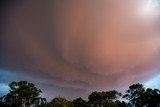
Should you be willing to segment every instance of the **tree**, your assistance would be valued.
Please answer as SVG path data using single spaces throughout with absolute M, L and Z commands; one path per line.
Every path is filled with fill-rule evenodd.
M 114 90 L 110 91 L 108 91 L 105 93 L 105 97 L 106 103 L 110 104 L 111 103 L 112 103 L 120 97 L 121 97 L 122 94 Z
M 78 98 L 74 100 L 73 101 L 74 107 L 89 107 L 89 103 L 88 105 L 87 101 L 83 100 L 80 96 L 80 98 Z
M 89 96 L 88 99 L 89 99 L 88 103 L 89 103 L 91 107 L 99 107 L 103 106 L 104 100 L 104 98 L 105 92 L 100 92 L 94 91 L 96 92 L 92 92 Z
M 113 105 L 113 106 L 110 107 L 131 107 L 129 104 L 123 101 L 116 100 Z
M 32 105 L 38 106 L 38 103 L 36 102 L 40 102 L 41 97 L 39 97 L 41 92 L 42 92 L 41 90 L 37 88 L 34 84 L 30 83 L 29 83 L 26 81 L 20 81 L 18 82 L 13 82 L 10 84 L 9 85 L 10 89 L 8 94 L 4 96 L 3 95 L 2 101 L 3 101 L 13 107 L 24 107 L 22 106 L 30 107 Z
M 0 101 L 0 107 L 10 107 L 9 104 L 4 103 L 6 102 Z
M 39 107 L 46 107 L 47 106 L 47 102 L 46 98 L 40 98 L 42 97 L 38 98 L 37 102 L 36 100 L 36 105 Z
M 145 89 L 142 84 L 134 84 L 128 87 L 130 88 L 126 91 L 126 94 L 122 97 L 125 98 L 130 101 L 131 105 L 133 105 L 137 107 L 143 107 L 145 105 L 144 102 L 144 95 Z
M 53 99 L 48 105 L 48 107 L 73 107 L 73 103 L 64 98 L 60 97 L 57 97 Z
M 88 101 L 91 107 L 106 107 L 104 106 L 111 107 L 118 107 L 115 101 L 119 101 L 116 99 L 120 99 L 118 98 L 121 97 L 122 94 L 114 90 L 110 91 L 102 92 L 94 92 L 90 94 L 88 99 L 90 100 Z
M 145 99 L 145 103 L 147 106 L 148 107 L 156 107 L 160 106 L 160 90 L 156 89 L 153 89 L 147 88 L 144 94 Z
M 131 103 L 131 105 L 138 107 L 156 107 L 160 106 L 160 90 L 156 89 L 151 89 L 149 88 L 145 89 L 142 84 L 134 84 L 130 86 L 128 90 L 127 90 L 125 95 L 122 97 L 125 98 Z

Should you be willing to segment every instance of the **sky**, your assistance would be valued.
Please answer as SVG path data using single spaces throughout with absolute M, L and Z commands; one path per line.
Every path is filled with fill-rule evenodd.
M 56 96 L 63 96 L 67 98 L 72 99 L 80 96 L 86 98 L 89 93 L 93 91 L 98 91 L 115 89 L 120 91 L 124 91 L 130 85 L 134 83 L 142 83 L 147 87 L 156 88 L 160 88 L 159 84 L 160 80 L 159 66 L 160 62 L 159 52 L 160 48 L 160 34 L 159 29 L 160 25 L 159 20 L 159 0 L 75 0 L 45 0 L 47 1 L 39 0 L 31 1 L 21 0 L 9 1 L 0 6 L 2 16 L 0 20 L 0 95 L 7 93 L 9 87 L 7 85 L 13 81 L 26 80 L 35 84 L 43 90 L 43 95 L 50 99 Z

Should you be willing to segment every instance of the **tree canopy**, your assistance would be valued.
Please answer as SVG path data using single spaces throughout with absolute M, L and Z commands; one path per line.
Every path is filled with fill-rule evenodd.
M 79 97 L 81 98 L 78 98 L 74 100 L 73 101 L 74 107 L 89 107 L 89 104 L 87 103 L 88 102 L 83 99 L 84 98 Z
M 99 92 L 93 92 L 89 95 L 88 99 L 90 100 L 88 101 L 91 107 L 106 107 L 104 106 L 113 107 L 117 107 L 117 104 L 122 103 L 118 100 L 122 95 L 122 94 L 115 90 L 111 90 L 113 91 Z
M 8 94 L 2 97 L 1 100 L 4 101 L 4 102 L 12 107 L 24 107 L 22 106 L 30 107 L 32 105 L 38 106 L 40 103 L 44 103 L 46 100 L 45 98 L 41 98 L 40 95 L 41 92 L 43 92 L 34 85 L 35 84 L 29 83 L 26 81 L 20 81 L 18 82 L 13 82 L 10 84 L 9 85 L 10 89 Z
M 142 84 L 135 84 L 131 85 L 124 95 L 121 93 L 115 90 L 107 91 L 101 91 L 103 92 L 96 91 L 92 92 L 88 97 L 88 100 L 84 100 L 84 99 L 80 97 L 75 99 L 71 101 L 63 97 L 56 97 L 51 100 L 52 101 L 47 102 L 46 98 L 39 97 L 41 96 L 39 95 L 43 92 L 39 89 L 33 84 L 26 81 L 20 81 L 18 82 L 13 82 L 9 84 L 10 89 L 8 94 L 7 94 L 0 99 L 0 107 L 160 107 L 160 90 L 158 89 L 145 88 Z
M 136 107 L 160 107 L 160 90 L 156 89 L 147 88 L 146 90 L 142 84 L 134 84 L 130 86 L 128 90 L 127 90 L 125 95 L 122 97 L 125 98 L 128 100 L 129 100 L 130 104 Z
M 73 103 L 62 97 L 58 97 L 54 98 L 49 104 L 48 102 L 48 107 L 74 107 L 73 104 Z

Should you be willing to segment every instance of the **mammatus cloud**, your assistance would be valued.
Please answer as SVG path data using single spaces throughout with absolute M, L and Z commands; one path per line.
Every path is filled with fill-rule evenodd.
M 41 87 L 49 93 L 55 93 L 54 95 L 61 94 L 70 98 L 78 96 L 76 95 L 84 96 L 89 92 L 94 90 L 118 89 L 132 83 L 144 81 L 154 75 L 153 69 L 158 69 L 159 63 L 159 58 L 160 40 L 159 33 L 157 30 L 159 27 L 157 19 L 152 20 L 149 14 L 144 17 L 139 9 L 145 4 L 144 0 L 99 0 L 101 1 L 93 0 L 77 0 L 79 1 L 71 0 L 68 1 L 58 0 L 46 1 L 46 3 L 42 3 L 41 1 L 33 2 L 26 1 L 16 2 L 4 11 L 4 24 L 2 28 L 4 29 L 1 36 L 0 57 L 0 68 L 4 70 L 8 70 L 19 74 L 28 76 L 41 85 Z M 73 92 L 72 96 L 69 95 Z

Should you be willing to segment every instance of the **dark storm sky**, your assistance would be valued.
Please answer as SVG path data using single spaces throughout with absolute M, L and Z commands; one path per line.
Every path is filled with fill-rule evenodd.
M 33 1 L 17 0 L 16 1 L 5 5 L 1 10 L 2 15 L 1 19 L 0 52 L 0 86 L 2 86 L 2 90 L 7 90 L 6 84 L 14 80 L 27 80 L 36 84 L 44 91 L 45 96 L 49 97 L 49 98 L 60 95 L 69 98 L 74 98 L 78 96 L 85 97 L 90 92 L 94 90 L 99 90 L 114 89 L 121 90 L 130 84 L 137 82 L 144 82 L 149 80 L 159 74 L 159 56 L 160 44 L 158 12 L 156 0 L 79 0 L 56 0 L 48 1 L 38 0 Z M 5 91 L 0 91 L 1 95 Z

